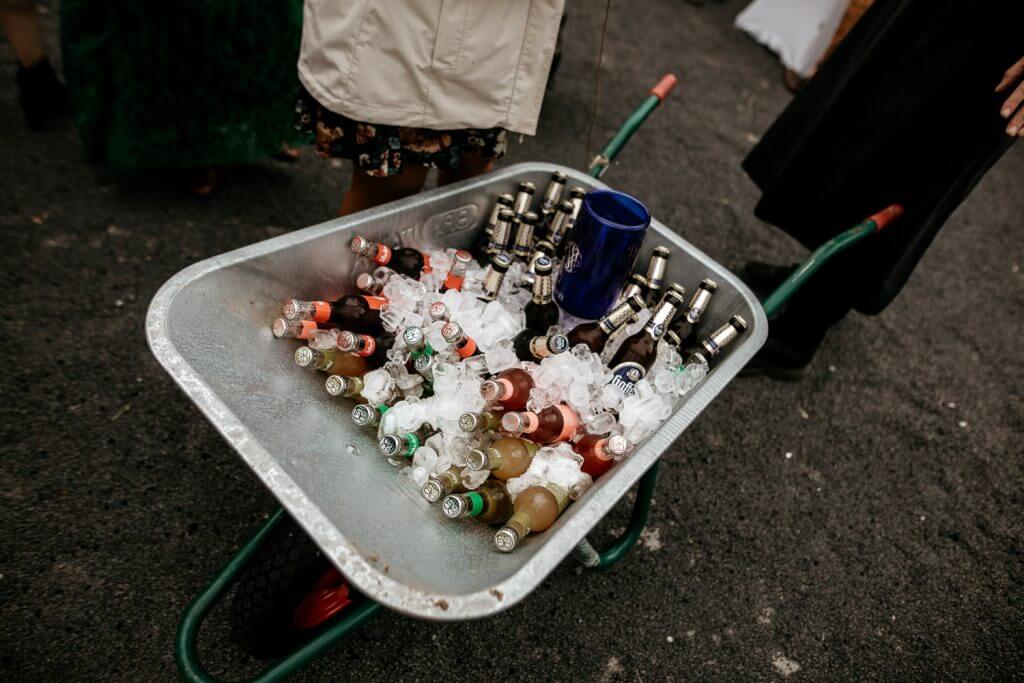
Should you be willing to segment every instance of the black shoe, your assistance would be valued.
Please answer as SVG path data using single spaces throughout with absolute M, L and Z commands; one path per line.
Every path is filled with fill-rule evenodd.
M 765 344 L 748 364 L 739 373 L 740 377 L 766 376 L 777 380 L 793 382 L 803 380 L 815 352 L 799 348 L 773 336 L 770 332 Z
M 739 271 L 739 276 L 762 301 L 775 291 L 800 264 L 782 266 L 756 261 L 752 261 L 745 264 Z
M 36 133 L 45 129 L 49 123 L 71 113 L 70 101 L 66 88 L 58 79 L 48 59 L 45 58 L 31 67 L 19 67 L 16 80 L 20 91 L 19 101 L 29 128 Z

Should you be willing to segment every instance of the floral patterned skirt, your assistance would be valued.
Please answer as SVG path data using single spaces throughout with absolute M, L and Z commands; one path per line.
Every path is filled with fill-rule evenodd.
M 361 170 L 374 177 L 384 177 L 402 174 L 404 165 L 415 165 L 447 170 L 458 169 L 462 155 L 467 152 L 494 159 L 504 156 L 507 140 L 507 131 L 503 128 L 438 131 L 430 129 L 363 123 L 326 109 L 307 91 L 301 87 L 296 107 L 296 129 L 315 135 L 315 150 L 320 157 L 352 159 Z

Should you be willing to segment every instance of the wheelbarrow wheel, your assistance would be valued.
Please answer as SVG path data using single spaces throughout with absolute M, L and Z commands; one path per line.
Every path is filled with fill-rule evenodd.
M 261 658 L 279 658 L 320 634 L 334 617 L 352 603 L 354 595 L 344 578 L 334 567 L 294 520 L 287 516 L 277 527 L 239 579 L 230 610 L 230 625 L 233 639 L 252 655 Z

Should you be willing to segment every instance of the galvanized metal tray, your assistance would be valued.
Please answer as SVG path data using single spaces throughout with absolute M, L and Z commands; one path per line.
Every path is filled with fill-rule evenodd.
M 317 544 L 358 589 L 392 610 L 425 619 L 454 620 L 484 617 L 506 609 L 529 594 L 679 436 L 765 342 L 768 323 L 755 296 L 729 272 L 657 220 L 653 221 L 640 256 L 644 263 L 655 245 L 666 244 L 673 249 L 667 276 L 691 289 L 708 274 L 720 284 L 707 316 L 713 324 L 737 312 L 749 322 L 750 330 L 727 350 L 727 355 L 656 433 L 570 507 L 549 531 L 529 537 L 514 554 L 493 552 L 490 526 L 445 521 L 376 451 L 372 433 L 355 428 L 348 415 L 351 405 L 327 397 L 321 375 L 299 370 L 293 363 L 294 342 L 272 338 L 268 323 L 279 314 L 281 301 L 292 296 L 333 300 L 350 288 L 354 257 L 347 245 L 354 231 L 382 241 L 424 246 L 469 247 L 499 192 L 513 191 L 517 182 L 527 179 L 542 187 L 555 169 L 569 174 L 570 184 L 606 188 L 603 183 L 572 169 L 551 164 L 526 163 L 509 166 L 491 174 L 281 236 L 196 263 L 170 278 L 152 299 L 147 317 L 147 339 L 157 360 Z

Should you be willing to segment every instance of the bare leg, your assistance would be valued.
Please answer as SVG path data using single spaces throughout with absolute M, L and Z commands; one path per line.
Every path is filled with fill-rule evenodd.
M 438 178 L 438 186 L 443 186 L 451 183 L 481 175 L 491 171 L 494 163 L 493 159 L 484 157 L 476 153 L 465 153 L 461 156 L 459 168 L 451 171 L 439 171 Z
M 30 67 L 42 61 L 46 56 L 42 38 L 42 30 L 33 2 L 14 0 L 0 0 L 0 24 L 10 43 L 13 51 L 20 64 L 24 67 Z
M 381 178 L 371 177 L 356 167 L 350 186 L 345 193 L 338 215 L 343 216 L 415 194 L 422 189 L 425 182 L 428 169 L 422 166 L 406 166 L 400 175 Z

